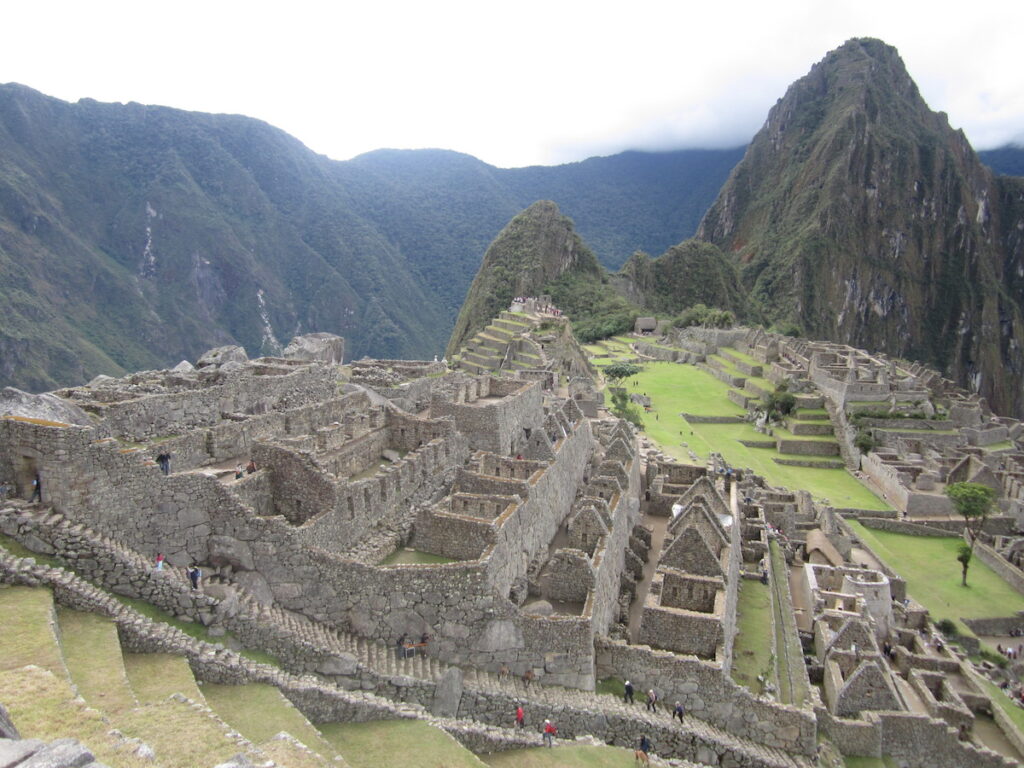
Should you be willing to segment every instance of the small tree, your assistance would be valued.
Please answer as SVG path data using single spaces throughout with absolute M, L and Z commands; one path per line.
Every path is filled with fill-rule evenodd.
M 642 370 L 640 366 L 631 363 L 619 362 L 607 366 L 603 369 L 604 377 L 615 385 L 622 380 L 636 375 Z
M 972 547 L 965 543 L 961 543 L 958 549 L 957 560 L 962 565 L 962 586 L 967 587 L 967 574 L 970 561 L 972 557 Z
M 949 485 L 946 489 L 946 494 L 950 499 L 958 513 L 964 518 L 968 541 L 960 550 L 957 557 L 963 568 L 963 586 L 967 586 L 967 570 L 974 548 L 983 528 L 985 522 L 997 498 L 996 491 L 986 485 L 970 482 L 957 482 Z

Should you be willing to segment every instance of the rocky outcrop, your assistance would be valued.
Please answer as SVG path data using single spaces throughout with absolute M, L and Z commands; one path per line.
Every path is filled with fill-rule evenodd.
M 895 49 L 875 39 L 854 39 L 829 54 L 789 90 L 775 106 L 699 227 L 698 235 L 734 256 L 751 297 L 770 320 L 797 324 L 806 334 L 934 364 L 966 387 L 982 394 L 999 413 L 1024 415 L 1024 325 L 1021 309 L 1024 292 L 1024 184 L 1018 179 L 994 176 L 983 166 L 962 132 L 951 129 L 944 114 L 930 111 Z
M 344 357 L 345 341 L 342 337 L 328 333 L 311 333 L 294 337 L 282 353 L 283 358 L 305 361 L 318 361 L 333 364 L 341 364 Z
M 51 394 L 30 394 L 12 387 L 6 387 L 0 391 L 0 417 L 5 416 L 27 419 L 32 419 L 63 424 L 71 424 L 91 427 L 93 423 L 82 409 L 63 399 Z

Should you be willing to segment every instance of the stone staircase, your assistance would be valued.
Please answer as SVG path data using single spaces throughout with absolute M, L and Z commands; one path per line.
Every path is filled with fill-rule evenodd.
M 259 637 L 263 641 L 255 646 L 279 656 L 284 667 L 296 674 L 313 671 L 311 667 L 332 659 L 335 664 L 320 667 L 321 673 L 343 672 L 343 678 L 358 678 L 360 687 L 389 691 L 399 678 L 435 685 L 455 668 L 422 652 L 407 656 L 398 653 L 395 646 L 333 628 L 275 606 L 263 605 L 239 585 L 215 579 L 210 591 L 222 590 L 222 598 L 191 592 L 183 569 L 169 568 L 157 573 L 146 559 L 51 510 L 24 508 L 0 511 L 3 531 L 25 537 L 28 531 L 43 541 L 75 542 L 85 551 L 93 550 L 109 566 L 99 571 L 118 585 L 128 582 L 144 594 L 147 579 L 171 590 L 150 590 L 180 609 L 186 599 L 193 601 L 193 609 L 200 617 L 224 616 L 225 625 L 243 641 Z M 519 677 L 506 677 L 471 667 L 459 670 L 465 695 L 492 702 L 494 715 L 473 715 L 488 726 L 507 726 L 516 701 L 527 702 L 529 710 L 564 723 L 575 712 L 596 713 L 608 720 L 629 724 L 628 729 L 657 728 L 668 735 L 659 742 L 683 733 L 690 742 L 683 753 L 702 755 L 701 761 L 717 766 L 722 755 L 730 754 L 744 766 L 774 768 L 805 764 L 783 751 L 740 738 L 695 717 L 687 716 L 681 728 L 674 728 L 667 712 L 652 714 L 623 703 L 611 696 L 533 683 L 528 686 Z M 121 615 L 129 609 L 95 586 L 86 585 L 101 612 L 109 616 Z M 134 627 L 154 623 L 138 615 L 124 619 Z M 152 629 L 168 638 L 179 632 L 165 624 Z M 78 578 L 62 570 L 57 581 Z M 208 649 L 203 652 L 212 655 L 231 652 Z M 559 728 L 568 735 L 574 735 L 571 726 Z M 17 527 L 11 524 L 14 517 L 22 522 Z M 232 616 L 222 606 L 231 606 Z
M 535 326 L 531 323 L 505 310 L 484 329 L 475 334 L 459 352 L 457 366 L 471 373 L 479 374 L 507 370 L 547 369 L 550 362 L 541 345 L 528 337 L 527 333 Z
M 159 669 L 139 660 L 150 658 L 150 648 L 181 653 L 197 676 L 234 683 L 257 682 L 275 687 L 290 698 L 318 712 L 331 711 L 342 720 L 417 718 L 456 737 L 479 745 L 484 751 L 540 745 L 540 736 L 471 722 L 430 716 L 417 705 L 394 704 L 365 691 L 345 691 L 306 676 L 300 678 L 238 656 L 234 652 L 191 638 L 173 628 L 148 619 L 69 572 L 12 556 L 0 548 L 0 581 L 21 586 L 0 586 L 0 614 L 30 615 L 32 655 L 54 650 L 49 663 L 61 659 L 57 672 L 32 665 L 19 666 L 24 660 L 11 648 L 24 633 L 0 632 L 0 702 L 7 704 L 24 735 L 52 738 L 72 732 L 81 739 L 99 744 L 94 754 L 112 767 L 144 765 L 190 768 L 222 762 L 221 754 L 210 762 L 194 751 L 182 750 L 180 745 L 194 743 L 200 747 L 229 745 L 231 754 L 241 753 L 269 768 L 274 765 L 302 766 L 347 765 L 335 756 L 330 762 L 293 737 L 275 738 L 258 745 L 233 730 L 204 702 L 176 693 L 163 702 L 159 684 L 141 692 L 130 710 L 112 714 L 84 705 L 72 687 L 62 659 L 51 595 L 79 609 L 97 612 L 115 623 L 122 648 L 131 651 L 147 650 L 128 665 L 141 675 Z M 35 611 L 5 604 L 4 600 L 28 594 L 36 604 Z M 101 689 L 84 682 L 78 692 L 96 696 Z M 149 742 L 159 745 L 172 757 L 163 760 Z M 36 702 L 44 699 L 43 714 L 31 716 Z M 163 710 L 154 714 L 154 698 Z M 134 732 L 145 734 L 145 738 L 123 735 Z M 63 710 L 71 711 L 71 716 L 57 716 Z

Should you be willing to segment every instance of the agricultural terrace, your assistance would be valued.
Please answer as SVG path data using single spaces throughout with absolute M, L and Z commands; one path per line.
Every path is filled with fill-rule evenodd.
M 844 469 L 836 469 L 782 465 L 773 460 L 784 456 L 773 448 L 754 448 L 743 445 L 739 440 L 764 441 L 771 438 L 757 432 L 748 422 L 727 424 L 690 423 L 680 415 L 684 412 L 712 416 L 743 416 L 746 411 L 728 399 L 729 386 L 696 366 L 665 362 L 644 361 L 642 373 L 622 383 L 629 391 L 648 395 L 652 401 L 652 410 L 644 416 L 644 433 L 668 454 L 684 462 L 692 461 L 688 451 L 693 451 L 703 462 L 710 452 L 718 452 L 733 466 L 750 468 L 773 485 L 809 491 L 817 500 L 826 500 L 835 507 L 886 511 L 889 506 Z M 610 339 L 603 342 L 602 353 L 616 356 L 593 360 L 598 366 L 635 356 L 620 339 Z M 788 456 L 810 462 L 826 461 L 812 456 Z M 799 440 L 835 440 L 829 437 L 803 437 Z M 778 437 L 791 437 L 785 430 L 775 430 Z
M 1024 609 L 1024 596 L 1015 590 L 977 557 L 971 560 L 966 588 L 961 585 L 961 567 L 956 558 L 961 538 L 929 537 L 895 533 L 868 528 L 856 521 L 849 521 L 851 528 L 883 561 L 906 580 L 908 593 L 928 610 L 935 622 L 946 617 L 956 622 L 959 633 L 973 635 L 960 619 L 1008 616 Z

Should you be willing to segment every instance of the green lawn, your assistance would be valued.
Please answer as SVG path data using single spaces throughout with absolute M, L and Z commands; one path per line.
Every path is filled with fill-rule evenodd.
M 737 634 L 735 639 L 732 672 L 733 679 L 757 695 L 763 693 L 756 677 L 766 673 L 771 677 L 775 673 L 770 668 L 772 661 L 772 611 L 770 587 L 753 580 L 743 579 L 740 584 L 737 612 Z
M 980 683 L 988 694 L 993 703 L 1005 712 L 1023 734 L 1024 732 L 1024 709 L 1013 703 L 1005 693 L 994 684 L 980 675 L 976 675 L 974 679 Z
M 309 722 L 304 715 L 289 702 L 276 687 L 268 684 L 251 684 L 236 686 L 205 683 L 202 689 L 203 695 L 210 706 L 222 719 L 248 739 L 257 744 L 268 741 L 281 731 L 285 731 L 310 749 L 329 758 L 335 757 L 336 751 Z
M 419 720 L 388 720 L 359 723 L 329 723 L 318 726 L 324 737 L 344 758 L 354 768 L 438 768 L 482 768 L 485 764 L 471 752 L 463 747 L 444 731 Z M 510 722 L 514 717 L 514 711 L 510 716 Z
M 491 768 L 624 768 L 635 765 L 633 750 L 617 747 L 576 745 L 571 743 L 550 749 L 544 747 L 529 749 L 507 751 L 484 755 L 483 758 Z M 653 752 L 657 755 L 658 743 L 653 743 Z
M 873 551 L 906 580 L 909 594 L 928 609 L 934 622 L 946 617 L 954 620 L 961 632 L 971 634 L 959 619 L 1009 616 L 1024 609 L 1024 597 L 1005 582 L 990 568 L 976 557 L 972 559 L 968 574 L 968 587 L 961 586 L 961 567 L 956 559 L 960 538 L 920 537 L 866 528 L 857 521 L 850 521 L 851 528 L 870 546 Z
M 773 485 L 806 490 L 819 499 L 828 499 L 833 506 L 877 510 L 891 509 L 888 505 L 843 469 L 808 468 L 779 465 L 772 460 L 783 455 L 772 449 L 747 448 L 737 440 L 771 440 L 768 436 L 756 432 L 749 423 L 727 424 L 689 423 L 678 414 L 682 412 L 713 416 L 744 415 L 745 411 L 727 398 L 729 386 L 694 366 L 663 362 L 644 363 L 642 372 L 624 383 L 630 392 L 647 393 L 652 399 L 654 410 L 644 415 L 645 433 L 667 453 L 684 462 L 690 462 L 687 450 L 693 450 L 703 462 L 711 451 L 718 451 L 734 466 L 751 468 Z M 682 441 L 688 443 L 688 448 L 681 446 Z

